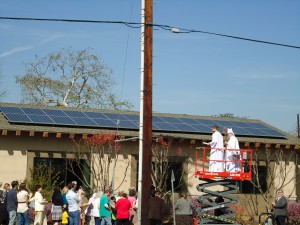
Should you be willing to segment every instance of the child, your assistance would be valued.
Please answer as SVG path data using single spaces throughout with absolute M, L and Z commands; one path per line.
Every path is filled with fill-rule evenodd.
M 68 212 L 67 208 L 63 208 L 62 219 L 62 225 L 67 225 L 68 223 L 68 216 L 69 218 L 68 214 L 67 210 Z

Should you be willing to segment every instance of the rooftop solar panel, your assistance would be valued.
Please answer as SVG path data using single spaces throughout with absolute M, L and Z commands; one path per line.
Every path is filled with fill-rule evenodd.
M 47 109 L 43 109 L 44 113 L 49 116 L 65 117 L 68 116 L 61 110 L 57 110 Z
M 125 118 L 120 114 L 112 113 L 103 113 L 106 117 L 114 121 L 116 121 L 122 119 L 127 119 Z
M 212 131 L 211 127 L 201 124 L 191 124 L 190 126 L 194 128 L 197 132 L 202 133 L 211 133 Z
M 117 124 L 116 123 L 109 119 L 100 119 L 94 118 L 96 119 L 92 119 L 97 123 L 97 125 L 104 127 L 108 127 L 115 128 L 117 127 Z
M 83 112 L 75 111 L 65 110 L 64 112 L 67 116 L 72 117 L 83 117 L 87 118 L 87 117 Z
M 23 114 L 27 114 L 28 116 L 28 114 L 35 115 L 46 115 L 45 112 L 44 112 L 40 109 L 25 108 L 20 109 L 25 113 Z
M 92 119 L 85 117 L 72 117 L 72 118 L 77 125 L 82 126 L 88 126 L 86 127 L 92 126 L 96 127 L 98 126 L 96 122 L 95 123 Z
M 137 129 L 139 126 L 139 124 L 131 122 L 132 121 L 126 120 L 119 120 L 119 123 L 117 123 L 118 127 L 123 128 L 133 129 Z
M 107 116 L 106 117 L 103 113 L 93 112 L 84 112 L 84 113 L 88 118 L 92 118 L 93 120 L 93 118 L 102 119 L 108 119 Z
M 124 114 L 123 116 L 127 119 L 133 121 L 138 121 L 139 123 L 139 116 L 138 115 Z
M 172 117 L 161 117 L 165 122 L 172 123 L 172 124 L 175 123 L 182 123 L 182 121 L 180 119 Z
M 27 116 L 29 117 L 32 122 L 32 123 L 47 124 L 54 124 L 53 120 L 48 116 L 46 115 L 40 115 L 28 114 Z
M 3 106 L 5 107 L 1 107 L 1 111 L 5 114 L 12 113 L 20 114 L 24 114 L 24 112 L 19 108 L 11 107 L 7 107 Z
M 166 122 L 153 122 L 153 123 L 157 128 L 159 130 L 173 131 L 177 131 L 180 129 L 178 129 L 171 124 Z
M 217 125 L 217 122 L 213 120 L 203 119 L 194 119 L 199 123 L 197 124 L 202 124 L 210 127 L 214 125 Z
M 167 122 L 161 118 L 163 117 L 153 116 L 152 118 L 152 122 Z
M 99 128 L 99 127 L 127 129 L 139 129 L 139 115 L 131 114 L 108 113 L 94 112 L 86 112 L 74 110 L 42 109 L 38 109 L 22 107 L 10 107 L 2 106 L 0 109 L 10 123 L 40 124 L 47 125 L 65 126 L 86 127 L 92 127 Z M 285 135 L 260 123 L 243 121 L 232 121 L 209 119 L 202 119 L 183 117 L 157 116 L 153 115 L 152 119 L 153 127 L 152 125 L 153 131 L 182 132 L 212 134 L 211 126 L 218 125 L 220 129 L 225 128 L 232 128 L 237 135 L 246 136 L 257 136 L 266 137 L 285 138 Z
M 8 120 L 8 121 L 17 122 L 31 123 L 32 122 L 28 116 L 23 114 L 12 113 L 10 114 L 5 114 L 5 115 Z
M 183 123 L 173 123 L 172 125 L 178 129 L 179 131 L 192 132 L 196 132 L 197 130 L 191 126 L 187 124 Z
M 61 125 L 67 125 L 71 126 L 69 125 L 73 126 L 77 125 L 71 118 L 64 116 L 65 117 L 59 116 L 51 116 L 52 121 L 53 119 L 54 124 Z

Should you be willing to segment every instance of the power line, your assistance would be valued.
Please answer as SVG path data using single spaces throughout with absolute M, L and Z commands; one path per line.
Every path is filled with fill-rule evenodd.
M 114 21 L 96 20 L 90 20 L 68 19 L 62 19 L 40 18 L 31 18 L 9 17 L 0 17 L 1 20 L 20 20 L 25 21 L 23 20 L 32 21 L 40 21 L 59 22 L 63 22 L 84 23 L 89 23 L 110 24 L 120 24 L 125 25 L 132 28 L 139 28 L 143 25 L 150 25 L 154 27 L 156 27 L 176 33 L 200 33 L 224 37 L 241 40 L 266 44 L 292 48 L 300 49 L 300 47 L 298 46 L 292 45 L 273 42 L 265 41 L 261 40 L 242 37 L 224 34 L 218 33 L 199 30 L 182 28 L 175 28 L 174 26 L 158 24 L 153 24 L 146 23 L 148 24 L 143 24 L 139 22 Z

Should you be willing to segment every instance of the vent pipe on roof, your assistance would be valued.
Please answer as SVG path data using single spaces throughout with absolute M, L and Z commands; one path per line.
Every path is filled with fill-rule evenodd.
M 300 125 L 299 118 L 299 114 L 297 114 L 297 130 L 298 138 L 300 138 Z

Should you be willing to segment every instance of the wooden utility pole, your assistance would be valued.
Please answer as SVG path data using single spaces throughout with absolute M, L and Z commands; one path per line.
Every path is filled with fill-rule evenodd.
M 143 112 L 143 147 L 142 172 L 142 176 L 141 205 L 138 207 L 141 212 L 141 225 L 150 225 L 148 217 L 149 211 L 149 200 L 151 197 L 151 185 L 152 187 L 151 175 L 152 165 L 151 167 L 152 151 L 152 53 L 153 31 L 152 27 L 153 19 L 153 4 L 152 0 L 145 0 L 145 13 L 144 48 L 144 89 Z

